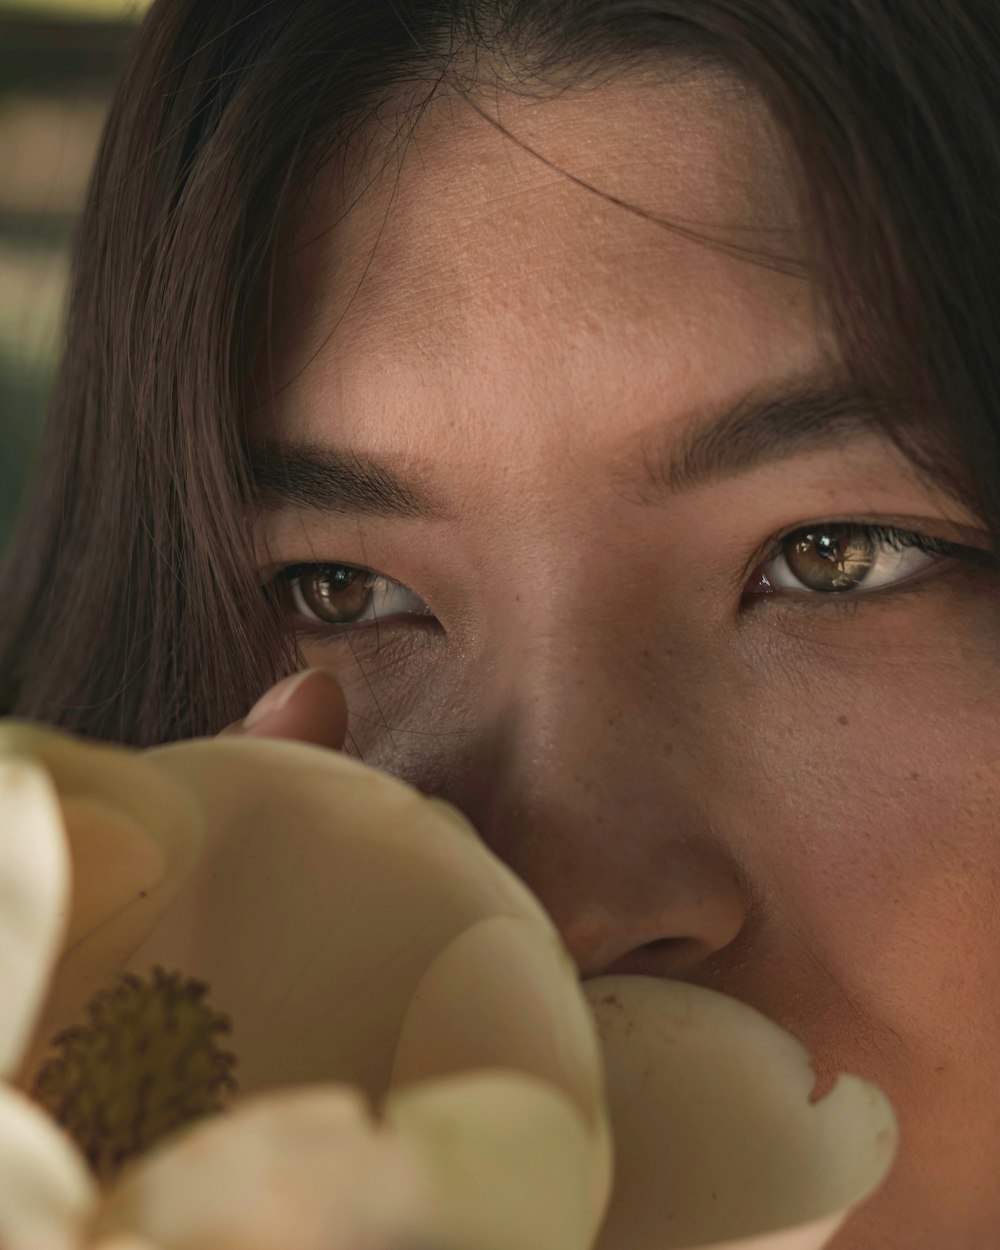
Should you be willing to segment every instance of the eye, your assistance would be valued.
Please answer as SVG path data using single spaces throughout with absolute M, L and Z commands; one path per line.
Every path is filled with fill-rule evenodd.
M 764 594 L 790 590 L 811 592 L 816 595 L 842 595 L 849 592 L 869 592 L 888 588 L 910 580 L 948 557 L 961 557 L 976 563 L 989 563 L 989 554 L 925 535 L 896 528 L 852 522 L 820 522 L 798 529 L 784 536 L 772 550 L 766 562 L 758 567 L 747 593 Z
M 419 596 L 402 585 L 371 570 L 343 564 L 312 563 L 287 566 L 271 582 L 271 592 L 307 625 L 305 632 L 321 634 L 337 634 L 362 625 L 382 622 L 401 615 L 431 616 L 430 611 Z

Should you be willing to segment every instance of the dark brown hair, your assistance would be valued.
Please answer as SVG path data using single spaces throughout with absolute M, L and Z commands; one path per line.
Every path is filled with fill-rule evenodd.
M 822 261 L 817 284 L 832 309 L 848 367 L 899 398 L 914 416 L 890 431 L 915 462 L 958 485 L 995 536 L 1000 532 L 1000 116 L 1000 13 L 994 0 L 335 0 L 157 0 L 138 32 L 113 105 L 78 234 L 63 361 L 54 389 L 39 474 L 0 580 L 0 712 L 41 720 L 105 739 L 142 745 L 213 732 L 241 715 L 265 686 L 297 664 L 295 645 L 257 581 L 249 534 L 246 414 L 253 359 L 267 333 L 268 287 L 283 221 L 305 179 L 403 85 L 429 92 L 503 70 L 503 86 L 543 81 L 565 87 L 669 58 L 726 66 L 761 92 L 788 140 Z

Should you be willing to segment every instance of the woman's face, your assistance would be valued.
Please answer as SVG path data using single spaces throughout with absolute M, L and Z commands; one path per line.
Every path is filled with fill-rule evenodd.
M 974 515 L 920 480 L 849 395 L 815 284 L 723 253 L 654 221 L 661 217 L 740 245 L 806 259 L 792 182 L 762 108 L 731 80 L 700 75 L 669 84 L 627 81 L 553 98 L 481 97 L 516 142 L 454 96 L 441 95 L 394 148 L 376 122 L 354 152 L 350 178 L 316 183 L 277 295 L 272 365 L 276 396 L 255 434 L 276 453 L 309 459 L 289 467 L 292 493 L 269 489 L 257 526 L 263 579 L 303 564 L 284 596 L 307 663 L 336 668 L 348 695 L 352 752 L 457 805 L 548 907 L 585 977 L 626 972 L 687 979 L 738 997 L 783 1024 L 814 1053 L 824 1087 L 837 1070 L 857 1073 L 881 1085 L 900 1113 L 901 1149 L 896 1171 L 833 1244 L 840 1250 L 981 1250 L 1000 1233 L 1000 716 L 1000 594 L 971 549 L 988 543 Z M 952 555 L 891 541 L 898 530 L 959 545 Z M 372 586 L 339 565 L 378 572 Z

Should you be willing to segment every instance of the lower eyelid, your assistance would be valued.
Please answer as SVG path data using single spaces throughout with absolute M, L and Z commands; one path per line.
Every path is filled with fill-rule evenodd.
M 871 591 L 835 592 L 828 593 L 784 590 L 777 593 L 745 596 L 747 602 L 741 604 L 741 608 L 749 616 L 755 615 L 758 607 L 768 604 L 770 610 L 800 614 L 808 613 L 820 620 L 824 613 L 831 610 L 850 615 L 891 607 L 901 600 L 911 600 L 917 596 L 940 590 L 974 572 L 953 557 L 942 556 L 932 565 L 912 577 L 898 583 Z
M 321 628 L 295 627 L 294 631 L 299 646 L 347 649 L 348 656 L 353 653 L 360 659 L 369 659 L 377 652 L 380 657 L 385 656 L 390 660 L 406 659 L 419 653 L 420 645 L 434 635 L 443 635 L 444 631 L 434 616 L 390 618 L 376 627 L 373 621 L 332 630 Z
M 914 545 L 900 549 L 898 562 L 903 564 L 903 575 L 899 576 L 899 569 L 890 570 L 890 580 L 870 585 L 865 582 L 851 589 L 841 591 L 819 590 L 804 586 L 780 584 L 775 576 L 769 580 L 775 594 L 799 594 L 816 598 L 855 598 L 887 593 L 894 589 L 911 585 L 927 576 L 944 561 L 955 558 L 936 553 L 925 551 Z M 794 579 L 796 575 L 790 570 L 786 559 L 784 573 Z M 910 571 L 905 571 L 906 561 L 911 565 Z M 770 567 L 774 562 L 770 560 L 765 568 Z

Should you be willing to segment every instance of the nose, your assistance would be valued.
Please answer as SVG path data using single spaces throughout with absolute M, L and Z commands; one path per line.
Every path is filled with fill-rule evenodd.
M 470 814 L 486 841 L 532 890 L 551 916 L 584 979 L 615 973 L 695 979 L 736 942 L 746 925 L 749 908 L 741 872 L 721 847 L 699 832 L 689 832 L 662 802 L 645 812 L 619 807 L 619 819 L 613 824 L 594 810 L 574 803 L 560 784 L 562 769 L 556 761 L 546 771 L 546 802 L 539 793 L 533 803 L 522 773 L 520 800 L 507 803 L 498 795 L 486 810 Z
M 744 932 L 750 912 L 750 891 L 741 864 L 712 821 L 704 787 L 695 779 L 706 771 L 691 766 L 690 751 L 645 731 L 650 724 L 621 715 L 616 722 L 632 726 L 629 735 L 607 737 L 609 714 L 593 684 L 580 702 L 551 690 L 508 708 L 504 728 L 475 768 L 464 771 L 482 779 L 475 792 L 449 796 L 463 808 L 487 844 L 534 892 L 555 922 L 584 979 L 609 974 L 638 974 L 683 979 L 703 977 Z
M 549 898 L 548 909 L 557 908 L 553 918 L 584 979 L 611 974 L 647 975 L 681 979 L 694 978 L 720 954 L 732 945 L 743 931 L 747 913 L 737 871 L 728 869 L 718 854 L 706 845 L 689 845 L 682 856 L 676 847 L 664 846 L 647 888 L 639 889 L 634 882 L 591 883 L 590 892 L 601 896 L 597 905 L 584 906 L 553 895 L 549 886 L 538 880 L 534 890 Z

